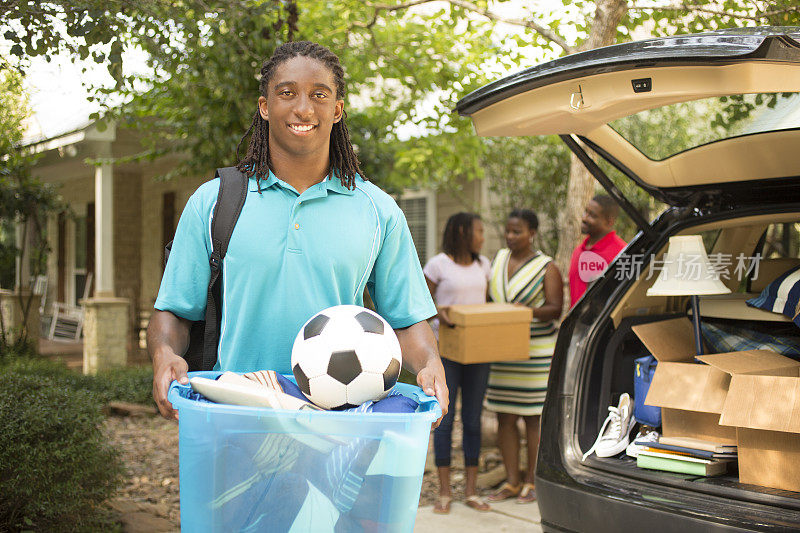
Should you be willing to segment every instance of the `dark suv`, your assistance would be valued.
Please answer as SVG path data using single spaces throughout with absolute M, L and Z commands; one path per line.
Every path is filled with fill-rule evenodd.
M 536 485 L 544 531 L 800 531 L 800 493 L 740 483 L 736 470 L 720 477 L 704 477 L 637 468 L 636 461 L 621 454 L 610 458 L 582 457 L 596 439 L 610 404 L 614 406 L 624 392 L 633 397 L 634 359 L 648 352 L 631 328 L 637 324 L 687 315 L 688 297 L 646 295 L 655 280 L 651 270 L 666 250 L 670 236 L 701 234 L 710 257 L 763 257 L 758 277 L 750 268 L 723 280 L 734 293 L 725 297 L 701 299 L 700 315 L 705 321 L 717 318 L 764 328 L 792 325 L 743 304 L 788 266 L 799 266 L 800 177 L 800 27 L 772 27 L 670 37 L 616 45 L 560 58 L 494 82 L 466 96 L 457 104 L 457 112 L 472 119 L 479 136 L 559 135 L 641 230 L 563 320 L 555 351 L 544 410 Z M 609 177 L 615 174 L 633 182 L 668 207 L 650 223 L 643 217 Z M 800 462 L 800 436 L 793 441 Z

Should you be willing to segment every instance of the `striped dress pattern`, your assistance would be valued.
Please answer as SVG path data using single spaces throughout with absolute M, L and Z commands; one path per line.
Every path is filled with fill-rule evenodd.
M 534 318 L 530 326 L 529 360 L 525 361 L 501 362 L 491 364 L 486 400 L 486 408 L 492 411 L 527 416 L 540 415 L 544 403 L 550 366 L 557 335 L 557 321 L 544 322 Z M 518 303 L 534 308 L 542 305 L 545 301 L 544 279 L 547 266 L 553 259 L 539 251 L 508 278 L 508 264 L 511 254 L 510 249 L 504 248 L 498 252 L 492 264 L 489 286 L 489 294 L 492 301 L 504 303 Z

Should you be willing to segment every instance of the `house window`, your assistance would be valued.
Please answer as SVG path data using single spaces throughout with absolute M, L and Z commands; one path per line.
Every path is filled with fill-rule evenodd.
M 414 192 L 405 194 L 396 201 L 405 215 L 412 236 L 420 263 L 424 265 L 431 256 L 435 254 L 436 244 L 435 211 L 435 200 L 432 192 Z

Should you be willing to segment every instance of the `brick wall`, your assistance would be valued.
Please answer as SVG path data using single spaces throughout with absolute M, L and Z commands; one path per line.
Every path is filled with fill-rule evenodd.
M 84 333 L 84 364 L 83 371 L 87 374 L 94 374 L 98 371 L 116 367 L 125 366 L 128 361 L 128 356 L 131 352 L 125 334 L 126 324 L 129 320 L 130 305 L 126 305 L 124 300 L 113 298 L 99 298 L 86 305 L 85 310 Z

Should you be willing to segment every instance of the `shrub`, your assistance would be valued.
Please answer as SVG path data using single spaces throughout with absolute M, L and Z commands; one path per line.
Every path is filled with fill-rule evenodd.
M 35 342 L 29 338 L 21 338 L 15 335 L 7 334 L 5 344 L 0 339 L 0 360 L 24 357 L 34 357 L 37 353 Z M 15 333 L 18 333 L 18 329 Z
M 151 367 L 125 367 L 98 373 L 96 376 L 82 376 L 88 389 L 98 396 L 99 400 L 105 403 L 116 400 L 142 404 L 153 404 L 152 392 L 153 382 L 153 373 Z
M 78 372 L 69 369 L 58 361 L 51 361 L 46 359 L 21 357 L 9 360 L 4 367 L 6 371 L 32 376 L 47 377 L 67 387 L 88 392 L 94 395 L 98 403 L 105 404 L 111 401 L 123 401 L 144 404 L 152 404 L 152 383 L 153 375 L 151 367 L 125 367 L 101 372 L 94 376 L 83 375 Z
M 13 371 L 7 366 L 0 369 L 0 421 L 0 527 L 0 531 L 16 531 L 22 529 L 42 531 L 81 531 L 104 530 L 113 526 L 102 503 L 116 490 L 121 478 L 121 465 L 116 451 L 109 446 L 101 430 L 102 415 L 98 401 L 98 393 L 72 386 L 52 369 L 42 373 Z

